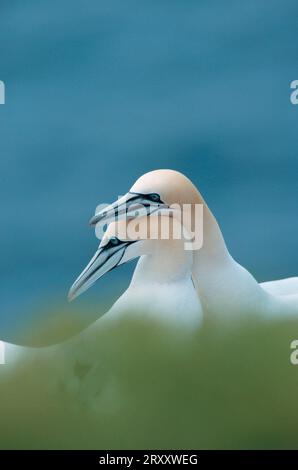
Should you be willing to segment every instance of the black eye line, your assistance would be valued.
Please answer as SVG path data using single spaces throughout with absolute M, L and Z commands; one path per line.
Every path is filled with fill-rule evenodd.
M 146 193 L 148 194 L 141 193 L 137 193 L 129 191 L 129 194 L 132 194 L 137 196 L 129 200 L 131 201 L 132 199 L 136 199 L 136 197 L 143 197 L 145 199 L 150 200 L 148 201 L 158 202 L 162 204 L 164 204 L 164 203 L 161 199 L 159 194 L 157 193 Z M 153 195 L 158 197 L 158 200 L 156 201 L 152 200 L 152 198 L 151 198 Z
M 139 240 L 125 241 L 121 240 L 116 237 L 112 237 L 117 240 L 119 240 L 118 241 L 117 245 L 110 244 L 110 242 L 111 238 L 109 241 L 102 249 L 98 254 L 92 265 L 92 267 L 100 255 L 100 253 L 110 247 L 112 247 L 121 246 L 122 244 L 129 245 Z M 84 281 L 84 283 L 88 281 L 93 275 L 101 266 L 92 269 L 91 270 L 88 275 Z M 117 267 L 124 255 L 124 250 L 123 252 L 120 259 L 117 264 L 110 269 L 109 271 L 110 271 Z M 108 261 L 115 252 L 108 254 L 107 259 L 103 262 L 105 263 Z
M 111 237 L 107 245 L 113 246 L 117 246 L 123 241 L 121 241 L 115 236 L 113 237 Z
M 105 249 L 107 248 L 118 247 L 122 245 L 128 245 L 138 240 L 120 240 L 118 237 L 114 236 L 116 237 L 112 237 L 109 241 L 103 248 Z M 117 242 L 118 243 L 114 243 L 110 241 L 112 240 L 116 240 Z

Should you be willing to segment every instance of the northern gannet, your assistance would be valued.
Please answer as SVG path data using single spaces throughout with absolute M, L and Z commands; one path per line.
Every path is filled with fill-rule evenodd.
M 184 241 L 173 239 L 174 232 L 178 225 L 178 221 L 167 216 L 152 215 L 151 217 L 141 217 L 128 222 L 122 221 L 110 223 L 95 254 L 87 266 L 73 284 L 69 292 L 69 300 L 73 299 L 89 288 L 99 278 L 116 267 L 140 256 L 129 287 L 104 316 L 107 320 L 118 317 L 125 312 L 131 313 L 135 312 L 139 315 L 149 314 L 160 320 L 170 321 L 175 324 L 193 327 L 200 324 L 202 319 L 202 308 L 192 280 L 193 252 L 184 250 Z M 160 228 L 163 223 L 169 223 L 169 239 L 163 239 Z
M 69 300 L 73 299 L 89 288 L 99 278 L 116 267 L 140 256 L 129 287 L 106 314 L 88 328 L 93 328 L 94 325 L 101 326 L 104 318 L 108 320 L 119 318 L 124 312 L 150 315 L 163 322 L 170 322 L 174 325 L 193 328 L 200 325 L 202 318 L 202 308 L 192 280 L 193 251 L 184 251 L 184 241 L 172 239 L 175 229 L 179 224 L 177 220 L 164 215 L 160 217 L 156 215 L 149 218 L 145 217 L 132 220 L 127 224 L 124 220 L 110 224 L 95 254 L 87 266 L 72 286 L 69 292 Z M 42 350 L 45 354 L 54 348 L 50 346 L 43 348 L 33 348 L 0 341 L 0 363 L 12 365 L 38 354 Z M 162 221 L 167 222 L 169 229 L 169 240 L 161 239 L 160 229 Z
M 135 206 L 139 204 L 143 205 L 149 215 L 156 211 L 169 213 L 169 208 L 174 204 L 184 205 L 190 205 L 192 214 L 195 205 L 202 205 L 203 209 L 203 235 L 203 244 L 201 248 L 193 252 L 193 276 L 204 313 L 228 315 L 240 313 L 253 314 L 271 317 L 278 316 L 298 316 L 298 277 L 268 282 L 259 284 L 247 270 L 233 259 L 227 248 L 218 223 L 198 190 L 188 178 L 179 172 L 171 170 L 155 170 L 140 177 L 125 196 L 109 206 L 95 214 L 90 221 L 90 225 L 104 224 L 116 218 L 119 220 L 124 217 L 136 217 Z M 176 218 L 176 211 L 171 214 Z M 191 233 L 191 226 L 186 227 Z

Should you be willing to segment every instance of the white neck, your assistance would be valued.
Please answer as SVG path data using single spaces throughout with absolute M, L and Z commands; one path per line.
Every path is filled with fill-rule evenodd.
M 178 281 L 187 278 L 191 279 L 191 273 L 193 262 L 193 251 L 184 251 L 184 242 L 181 240 L 147 240 L 144 244 L 144 253 L 139 260 L 132 279 L 132 284 L 148 282 L 155 283 L 168 283 Z
M 184 251 L 184 243 L 180 240 L 145 240 L 143 246 L 141 256 L 136 267 L 129 287 L 112 308 L 113 315 L 118 315 L 124 311 L 135 312 L 139 315 L 149 314 L 158 320 L 169 322 L 192 329 L 200 324 L 202 317 L 202 311 L 200 301 L 193 284 L 191 271 L 193 263 L 193 251 Z
M 199 193 L 198 192 L 197 203 L 203 204 L 203 217 L 203 244 L 202 248 L 193 252 L 194 259 L 193 268 L 193 278 L 203 306 L 204 310 L 213 313 L 226 313 L 231 314 L 246 310 L 247 313 L 252 312 L 257 313 L 257 310 L 268 304 L 269 296 L 259 285 L 253 276 L 244 268 L 237 263 L 229 253 L 219 226 L 215 218 Z

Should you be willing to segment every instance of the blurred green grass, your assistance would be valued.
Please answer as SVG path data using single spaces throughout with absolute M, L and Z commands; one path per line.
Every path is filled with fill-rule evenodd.
M 129 316 L 117 323 L 98 322 L 70 340 L 51 348 L 42 349 L 17 366 L 0 366 L 0 449 L 139 449 L 216 449 L 270 449 L 298 448 L 298 367 L 290 364 L 290 342 L 298 337 L 298 322 L 263 323 L 254 319 L 247 321 L 208 322 L 197 332 L 190 333 Z

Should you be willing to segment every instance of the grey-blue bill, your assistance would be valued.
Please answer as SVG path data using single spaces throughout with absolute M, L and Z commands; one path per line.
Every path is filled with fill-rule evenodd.
M 100 246 L 85 268 L 75 281 L 69 290 L 68 297 L 69 301 L 74 299 L 84 292 L 96 282 L 99 278 L 119 265 L 128 246 L 136 242 L 132 241 L 123 241 L 113 236 L 104 246 Z

